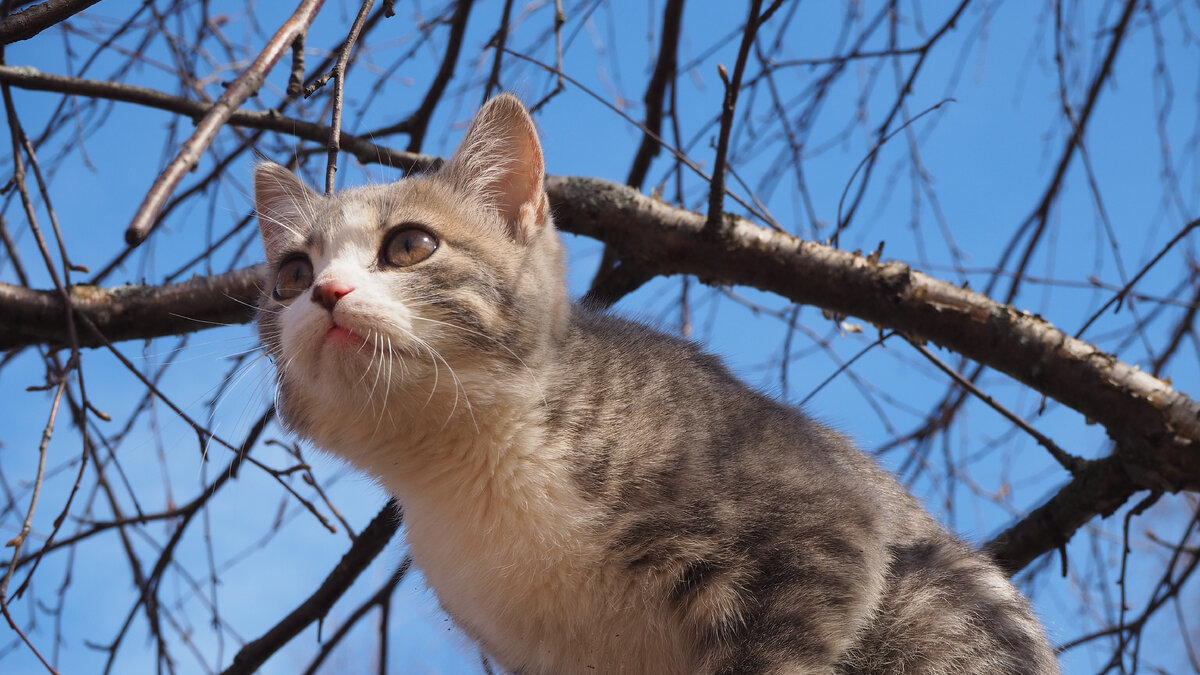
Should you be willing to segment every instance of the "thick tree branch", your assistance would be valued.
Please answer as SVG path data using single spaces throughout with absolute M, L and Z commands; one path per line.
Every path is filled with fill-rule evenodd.
M 1015 574 L 1041 555 L 1066 544 L 1073 533 L 1097 515 L 1108 517 L 1126 502 L 1139 488 L 1128 475 L 1119 456 L 1114 455 L 1092 462 L 1080 472 L 1052 498 L 987 543 L 984 548 L 1008 574 Z
M 252 319 L 260 291 L 260 272 L 255 266 L 209 277 L 199 277 L 183 283 L 162 286 L 128 285 L 110 288 L 82 285 L 70 286 L 69 290 L 75 310 L 90 319 L 110 341 L 142 339 L 187 333 L 222 325 L 247 323 Z M 68 341 L 61 298 L 56 291 L 33 290 L 0 282 L 0 304 L 5 320 L 0 326 L 0 351 L 39 344 L 62 346 Z M 79 347 L 99 347 L 103 344 L 90 332 L 84 331 L 79 334 Z
M 46 29 L 97 3 L 100 0 L 48 0 L 0 20 L 0 45 L 29 39 Z
M 1017 379 L 1103 424 L 1125 449 L 1125 465 L 1140 485 L 1171 490 L 1200 489 L 1200 453 L 1186 448 L 1191 441 L 1200 442 L 1199 406 L 1160 380 L 1054 328 L 1042 318 L 1019 311 L 971 291 L 931 278 L 898 262 L 882 262 L 768 230 L 731 217 L 731 238 L 722 243 L 700 236 L 705 216 L 664 204 L 624 186 L 596 179 L 550 176 L 546 182 L 560 228 L 604 241 L 641 269 L 660 275 L 692 274 L 714 283 L 752 286 L 803 303 L 854 316 L 946 347 Z M 248 269 L 163 287 L 130 286 L 108 290 L 82 286 L 72 287 L 74 303 L 111 339 L 147 338 L 197 330 L 207 322 L 219 324 L 251 320 L 259 272 Z M 15 320 L 0 329 L 0 347 L 9 348 L 41 342 L 60 343 L 65 338 L 60 300 L 50 292 L 0 284 L 0 307 Z

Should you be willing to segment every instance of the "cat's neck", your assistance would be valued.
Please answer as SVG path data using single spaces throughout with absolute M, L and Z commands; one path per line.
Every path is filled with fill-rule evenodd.
M 403 501 L 444 500 L 480 505 L 485 510 L 494 496 L 544 491 L 538 480 L 556 460 L 547 455 L 541 425 L 544 396 L 543 375 L 533 366 L 523 366 L 508 373 L 459 371 L 452 377 L 442 374 L 429 390 L 417 387 L 406 397 L 393 397 L 377 415 L 387 429 L 373 434 L 362 447 L 371 448 L 367 452 L 347 453 L 360 468 L 377 477 Z

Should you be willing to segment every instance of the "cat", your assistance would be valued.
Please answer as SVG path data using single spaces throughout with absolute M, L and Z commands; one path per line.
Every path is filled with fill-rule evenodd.
M 268 265 L 257 325 L 276 372 L 278 410 L 290 429 L 378 480 L 403 506 L 409 551 L 447 613 L 495 661 L 513 673 L 722 673 L 1057 673 L 1056 660 L 1025 600 L 990 561 L 947 533 L 893 479 L 843 437 L 784 404 L 752 390 L 693 344 L 569 302 L 563 252 L 544 190 L 544 159 L 534 124 L 518 98 L 504 93 L 483 105 L 454 155 L 439 169 L 400 181 L 321 196 L 282 166 L 265 161 L 254 170 L 255 198 Z

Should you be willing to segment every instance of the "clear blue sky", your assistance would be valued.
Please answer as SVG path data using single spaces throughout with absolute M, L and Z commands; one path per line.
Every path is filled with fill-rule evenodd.
M 908 102 L 913 116 L 951 96 L 956 100 L 912 126 L 935 204 L 911 173 L 903 134 L 886 145 L 861 214 L 842 236 L 842 248 L 871 250 L 886 240 L 885 258 L 901 259 L 940 278 L 979 287 L 1014 228 L 1035 207 L 1065 140 L 1053 60 L 1053 16 L 1042 2 L 979 2 L 930 56 Z M 1200 75 L 1195 36 L 1182 37 L 1168 15 L 1162 24 L 1174 100 L 1158 134 L 1155 117 L 1165 90 L 1154 77 L 1156 43 L 1145 19 L 1135 24 L 1088 131 L 1090 157 L 1126 272 L 1139 269 L 1197 210 L 1196 122 Z M 181 583 L 161 593 L 190 610 L 198 650 L 230 659 L 242 640 L 257 637 L 309 593 L 348 547 L 345 533 L 328 534 L 259 472 L 245 470 L 207 515 L 221 582 L 216 602 L 231 627 L 222 645 L 205 623 L 209 590 L 197 595 Z M 124 228 L 160 168 L 167 115 L 117 103 L 85 145 L 92 167 L 73 154 L 53 177 L 55 205 L 76 261 L 97 268 L 122 248 Z M 860 334 L 839 332 L 813 308 L 801 308 L 800 322 L 812 332 L 796 334 L 784 393 L 778 362 L 786 326 L 766 310 L 785 311 L 787 302 L 749 289 L 722 290 L 691 284 L 693 335 L 755 385 L 799 403 L 839 365 L 878 337 L 870 324 Z M 985 408 L 972 408 L 953 453 L 970 475 L 921 472 L 912 487 L 943 522 L 973 542 L 985 541 L 1066 481 L 1041 450 Z M 870 74 L 864 65 L 839 83 L 818 120 L 812 146 L 830 145 L 805 165 L 816 213 L 826 226 L 814 229 L 788 176 L 764 190 L 777 146 L 757 156 L 733 157 L 735 167 L 785 227 L 804 236 L 828 237 L 841 195 L 895 94 L 890 67 L 861 102 Z M 189 412 L 231 440 L 241 438 L 270 397 L 269 373 L 261 359 L 246 369 L 210 410 L 232 356 L 255 346 L 250 326 L 198 332 L 177 352 L 178 339 L 120 345 L 146 371 L 176 359 L 160 387 Z M 867 356 L 806 403 L 807 410 L 874 450 L 897 430 L 910 430 L 945 390 L 946 380 L 897 339 Z M 661 11 L 623 0 L 597 9 L 566 51 L 564 69 L 607 101 L 625 106 L 636 119 Z M 641 133 L 584 92 L 570 86 L 538 115 L 549 172 L 623 181 Z M 106 642 L 115 634 L 133 599 L 127 563 L 114 537 L 81 545 L 67 601 L 66 630 L 76 641 L 61 647 L 63 673 L 93 672 L 101 654 L 78 641 Z M 203 464 L 193 433 L 163 406 L 122 445 L 123 466 L 147 512 L 189 499 L 229 459 L 218 447 Z M 399 590 L 392 608 L 391 673 L 473 672 L 479 655 L 448 623 L 414 573 Z M 1122 280 L 1078 161 L 1050 224 L 1056 243 L 1034 259 L 1030 274 L 1078 282 L 1093 276 L 1117 286 Z M 109 283 L 158 281 L 203 246 L 205 209 L 216 209 L 219 231 L 250 209 L 248 160 L 234 165 L 214 198 L 178 213 Z M 1 467 L 10 484 L 30 476 L 48 397 L 23 389 L 42 380 L 41 360 L 28 353 L 0 372 Z M 1107 452 L 1103 432 L 1052 403 L 1038 417 L 1039 397 L 997 374 L 983 377 L 985 388 L 1061 444 L 1086 457 Z M 683 74 L 678 98 L 688 139 L 718 111 L 721 90 L 715 64 L 733 65 L 736 39 Z M 1082 621 L 1079 580 L 1048 573 L 1027 586 L 1056 643 L 1096 626 Z M 389 84 L 364 120 L 347 119 L 349 131 L 393 123 L 417 105 L 439 55 L 427 49 Z M 452 149 L 479 101 L 475 87 L 460 95 L 458 85 L 484 77 L 490 64 L 466 59 L 434 119 L 424 151 L 445 156 Z M 1032 284 L 1017 302 L 1072 334 L 1110 294 L 1086 288 Z M 350 523 L 360 530 L 386 498 L 372 483 L 309 450 L 306 455 Z M 744 3 L 692 3 L 687 7 L 680 61 L 686 64 L 744 20 Z M 794 58 L 829 56 L 844 3 L 802 3 L 784 52 Z M 90 395 L 118 420 L 138 402 L 141 387 L 109 357 L 94 351 L 84 357 Z M 617 311 L 678 331 L 680 279 L 656 280 L 620 304 Z M 413 38 L 411 3 L 398 2 L 397 15 L 375 33 L 361 65 L 387 63 Z M 60 36 L 49 34 L 8 47 L 6 63 L 66 74 Z M 1096 548 L 1082 535 L 1069 548 L 1074 574 L 1093 578 L 1098 564 L 1115 564 L 1121 529 L 1113 518 Z M 326 621 L 325 636 L 390 574 L 404 554 L 394 543 Z M 373 619 L 366 621 L 329 660 L 327 672 L 363 672 L 373 665 Z M 552 23 L 553 3 L 536 3 L 511 46 L 550 60 L 553 46 L 539 36 Z M 264 667 L 264 673 L 296 673 L 316 649 L 312 627 Z M 117 672 L 148 672 L 155 659 L 143 625 L 130 632 Z M 570 237 L 572 287 L 582 292 L 600 256 L 598 243 Z M 484 2 L 470 20 L 465 54 L 474 55 L 490 37 L 502 2 Z M 50 478 L 36 527 L 47 532 L 75 475 L 70 467 Z M 308 44 L 333 45 L 353 3 L 328 2 Z M 60 99 L 56 96 L 15 90 L 17 109 L 32 132 Z M 196 524 L 175 557 L 194 575 L 207 573 L 204 525 Z M 1077 30 L 1091 36 L 1115 20 L 1115 6 L 1080 2 Z M 505 84 L 533 102 L 554 86 L 545 74 L 530 66 Z M 1174 535 L 1184 510 L 1170 499 L 1134 525 Z M 68 560 L 49 555 L 36 576 L 38 598 L 53 600 Z M 1087 335 L 1115 351 L 1128 333 L 1128 314 L 1106 318 Z M 1068 652 L 1066 672 L 1094 672 L 1109 657 L 1110 644 Z M 1073 62 L 1068 95 L 1077 105 L 1099 59 L 1086 51 Z M 35 250 L 15 200 L 5 213 L 29 268 L 37 271 Z M 393 172 L 343 159 L 339 182 L 394 179 Z M 1178 276 L 1183 256 L 1173 256 L 1138 288 L 1162 294 Z M 62 422 L 52 445 L 52 467 L 78 455 L 78 440 Z M 1165 196 L 1162 181 L 1164 137 L 1183 189 L 1179 202 Z M 252 10 L 269 33 L 292 8 L 292 2 L 261 3 Z M 3 672 L 37 672 L 33 658 L 20 648 L 0 655 Z M 126 81 L 178 93 L 177 87 L 149 64 Z M 942 23 L 950 3 L 923 3 L 919 15 L 926 33 Z M 1173 372 L 1175 386 L 1195 394 L 1196 360 L 1192 355 Z M 123 17 L 139 2 L 107 0 L 89 12 L 95 17 Z M 1143 655 L 1172 672 L 1187 666 L 1178 648 Z M 1160 551 L 1139 549 L 1132 559 L 1133 593 L 1140 569 L 1155 570 Z M 264 101 L 276 101 L 288 77 L 285 63 L 272 71 Z M 906 10 L 900 44 L 922 42 L 912 10 Z M 688 152 L 697 162 L 711 165 L 710 130 Z M 175 645 L 181 672 L 204 672 L 184 645 Z M 914 476 L 900 449 L 880 457 L 885 466 Z M 236 261 L 223 249 L 218 263 L 250 264 L 262 255 L 256 242 Z M 1136 340 L 1118 352 L 1127 361 L 1144 364 L 1146 352 Z M 691 179 L 686 206 L 703 210 L 703 186 Z M 268 545 L 256 547 L 281 512 L 289 522 Z M 277 467 L 289 463 L 279 447 L 255 451 Z M 238 16 L 245 4 L 217 2 L 211 13 Z M 962 253 L 957 270 L 938 215 Z M 45 622 L 32 639 L 47 649 L 53 632 Z M 863 391 L 883 392 L 883 414 L 870 404 Z M 662 157 L 650 172 L 650 183 L 660 181 L 667 167 Z M 1011 513 L 986 497 L 1004 489 Z M 1110 617 L 1101 596 L 1086 611 Z M 153 542 L 134 539 L 132 545 L 149 558 Z M 0 280 L 15 281 L 10 267 L 0 262 Z M 157 42 L 146 56 L 170 59 Z M 568 35 L 578 26 L 568 1 Z M 291 440 L 273 427 L 266 438 Z M 146 527 L 161 542 L 165 528 Z

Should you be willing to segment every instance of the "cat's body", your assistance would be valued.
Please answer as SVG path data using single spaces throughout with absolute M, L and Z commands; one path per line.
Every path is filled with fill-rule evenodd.
M 541 154 L 533 127 L 519 102 L 507 95 L 487 104 L 448 166 L 433 175 L 321 198 L 276 164 L 261 166 L 256 175 L 257 200 L 274 293 L 263 299 L 259 327 L 278 368 L 280 411 L 296 431 L 379 479 L 403 503 L 410 551 L 447 612 L 505 668 L 520 673 L 1053 673 L 1057 666 L 1025 602 L 996 568 L 941 529 L 891 478 L 843 438 L 786 406 L 752 391 L 692 345 L 628 322 L 572 306 L 566 298 L 560 243 L 547 214 Z

